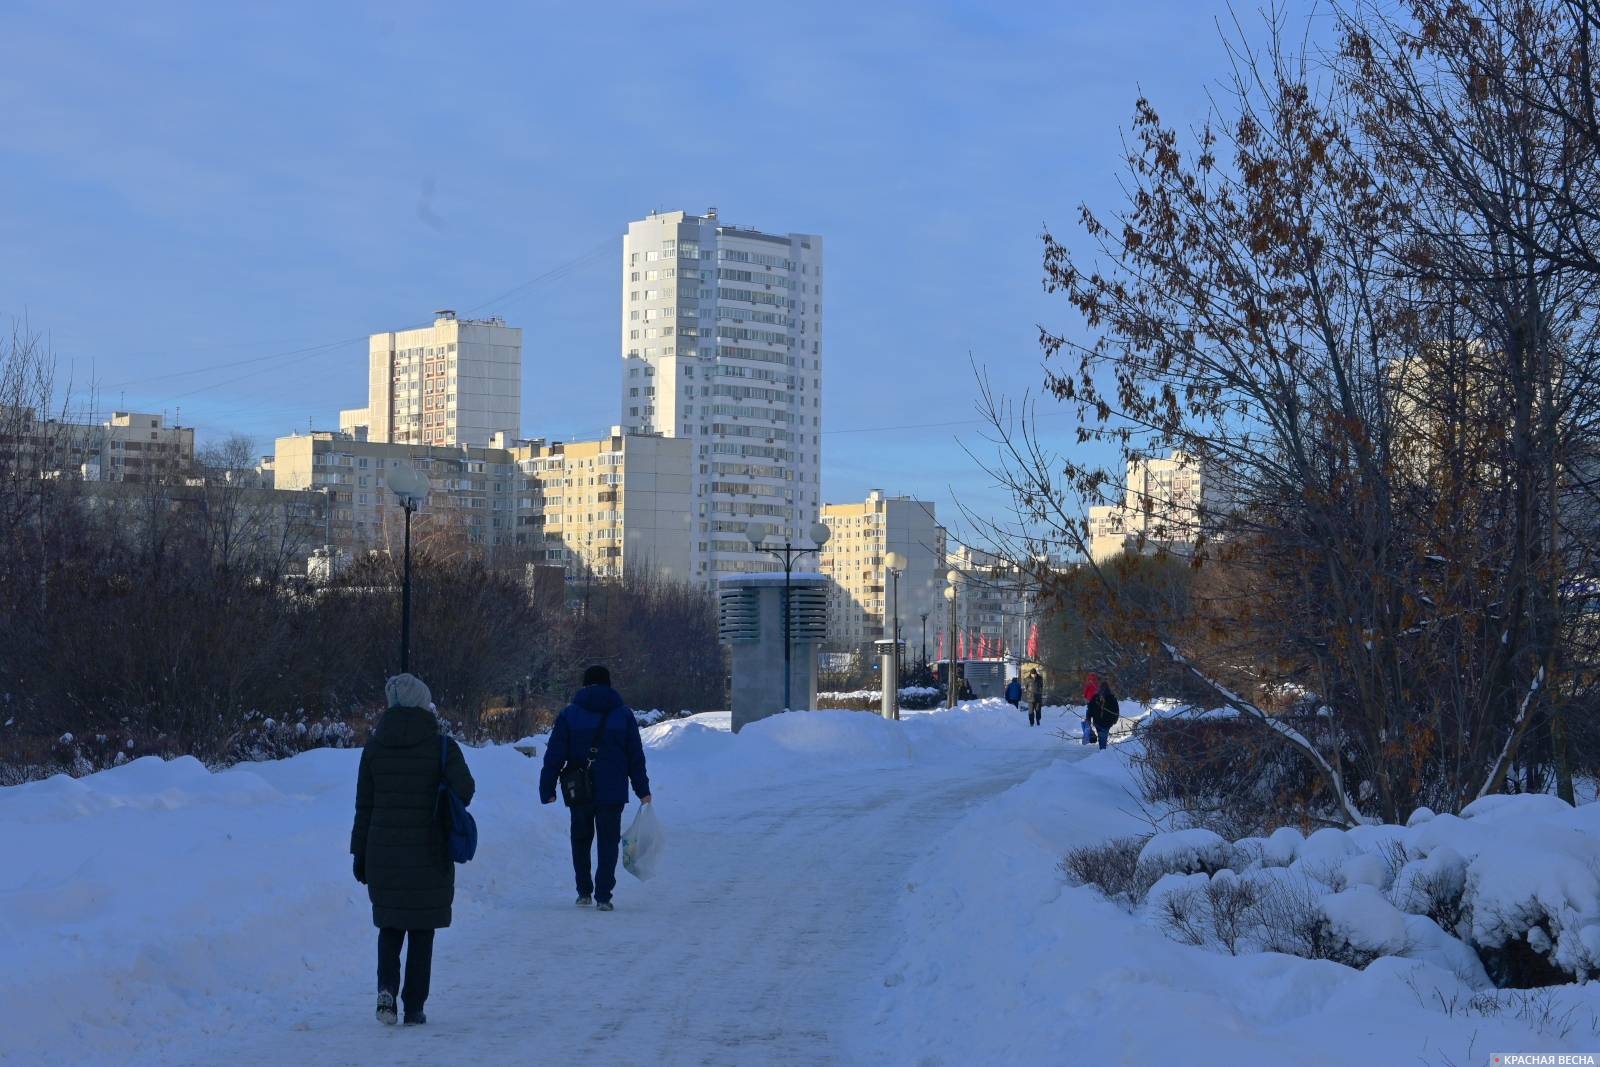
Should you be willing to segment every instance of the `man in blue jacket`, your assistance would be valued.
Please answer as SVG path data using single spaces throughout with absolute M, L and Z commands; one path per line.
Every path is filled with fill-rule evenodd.
M 652 802 L 641 736 L 635 715 L 610 684 L 609 670 L 602 666 L 590 666 L 583 675 L 583 686 L 558 716 L 550 737 L 540 776 L 540 799 L 545 805 L 555 801 L 559 774 L 568 766 L 581 767 L 589 762 L 591 748 L 597 748 L 592 766 L 593 804 L 570 807 L 572 855 L 578 896 L 576 904 L 583 908 L 595 903 L 600 911 L 612 911 L 623 810 L 626 806 L 629 781 L 642 804 Z M 590 849 L 598 836 L 598 868 L 591 878 Z

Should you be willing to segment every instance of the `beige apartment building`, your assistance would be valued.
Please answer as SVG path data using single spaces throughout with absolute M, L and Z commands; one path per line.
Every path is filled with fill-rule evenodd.
M 899 609 L 900 635 L 911 655 L 920 657 L 925 620 L 930 639 L 940 625 L 946 553 L 945 532 L 938 523 L 934 504 L 904 496 L 887 496 L 880 490 L 872 490 L 864 501 L 822 505 L 821 520 L 830 530 L 830 537 L 821 554 L 819 570 L 830 579 L 827 645 L 836 650 L 854 650 L 893 633 L 892 582 L 885 569 L 885 558 L 891 550 L 905 556 L 908 562 L 899 579 Z
M 366 407 L 340 411 L 340 432 L 382 443 L 437 446 L 487 446 L 497 432 L 514 439 L 521 431 L 522 329 L 508 326 L 498 317 L 482 320 L 459 319 L 453 310 L 440 310 L 430 326 L 369 336 L 369 401 Z
M 106 422 L 82 422 L 36 418 L 31 412 L 8 409 L 7 422 L 12 428 L 10 447 L 55 476 L 96 482 L 167 483 L 180 481 L 191 473 L 195 462 L 195 441 L 193 428 L 168 425 L 164 414 L 115 411 Z
M 1180 553 L 1194 544 L 1208 513 L 1217 511 L 1217 494 L 1196 458 L 1177 450 L 1165 458 L 1136 457 L 1128 462 L 1123 503 L 1089 508 L 1090 556 L 1099 563 L 1143 542 L 1146 553 L 1162 549 Z
M 646 568 L 679 580 L 688 577 L 688 442 L 618 434 L 596 441 L 564 443 L 513 439 L 497 433 L 489 446 L 426 446 L 373 441 L 349 433 L 321 431 L 278 439 L 270 467 L 276 488 L 312 490 L 326 494 L 331 505 L 326 514 L 326 542 L 347 554 L 393 546 L 402 512 L 387 484 L 387 473 L 403 463 L 413 467 L 431 483 L 428 499 L 413 520 L 414 541 L 442 538 L 497 563 L 529 562 L 562 567 L 571 576 L 619 577 L 629 568 Z
M 691 441 L 651 435 L 625 435 L 618 431 L 606 439 L 572 442 L 517 441 L 511 452 L 523 480 L 517 499 L 517 531 L 529 534 L 529 545 L 542 534 L 543 563 L 562 566 L 568 575 L 618 578 L 631 571 L 651 572 L 672 581 L 690 580 Z

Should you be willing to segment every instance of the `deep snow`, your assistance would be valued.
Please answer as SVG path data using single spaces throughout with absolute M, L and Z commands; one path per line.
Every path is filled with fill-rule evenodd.
M 907 712 L 898 724 L 862 712 L 794 712 L 730 735 L 726 715 L 673 720 L 645 730 L 655 791 L 671 842 L 660 876 L 644 885 L 623 874 L 613 915 L 574 909 L 563 809 L 536 804 L 537 764 L 507 746 L 470 751 L 482 837 L 478 859 L 460 869 L 455 926 L 440 935 L 426 1030 L 383 1029 L 372 1020 L 374 936 L 364 890 L 351 879 L 346 851 L 357 752 L 325 750 L 212 774 L 193 760 L 143 760 L 80 780 L 60 778 L 0 790 L 0 1062 L 23 1064 L 481 1063 L 734 1064 L 1216 1063 L 1487 1063 L 1490 1049 L 1563 1052 L 1600 1048 L 1600 986 L 1571 986 L 1532 996 L 1487 992 L 1427 959 L 1381 959 L 1365 971 L 1278 955 L 1230 956 L 1173 942 L 1143 916 L 1065 882 L 1057 866 L 1068 847 L 1147 832 L 1125 753 L 1078 746 L 1076 712 L 1049 708 L 1044 730 L 999 701 L 978 701 L 954 711 Z M 1367 932 L 1377 909 L 1346 845 L 1285 834 L 1260 844 L 1286 864 L 1311 853 L 1344 856 L 1354 891 L 1332 910 Z M 1169 862 L 1205 859 L 1216 842 L 1190 833 L 1156 845 Z M 1518 838 L 1516 823 L 1486 809 L 1481 825 Z

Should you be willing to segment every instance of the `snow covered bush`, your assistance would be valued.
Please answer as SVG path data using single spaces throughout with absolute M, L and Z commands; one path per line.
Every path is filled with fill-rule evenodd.
M 1145 844 L 1139 855 L 1138 864 L 1156 875 L 1202 873 L 1209 875 L 1229 866 L 1234 857 L 1234 847 L 1217 833 L 1206 828 L 1192 828 L 1153 835 Z
M 1147 868 L 1140 868 L 1139 859 L 1147 838 L 1121 838 L 1098 845 L 1076 848 L 1068 852 L 1058 867 L 1073 886 L 1094 885 L 1109 899 L 1120 903 L 1132 910 L 1142 903 L 1155 880 Z
M 1493 796 L 1471 805 L 1459 816 L 1426 814 L 1407 825 L 1369 825 L 1346 830 L 1324 829 L 1304 838 L 1292 828 L 1232 843 L 1210 830 L 1198 827 L 1074 850 L 1062 866 L 1076 884 L 1094 884 L 1179 942 L 1234 954 L 1253 951 L 1276 952 L 1363 968 L 1385 956 L 1430 961 L 1475 987 L 1531 988 L 1600 978 L 1600 804 L 1572 808 L 1546 795 Z

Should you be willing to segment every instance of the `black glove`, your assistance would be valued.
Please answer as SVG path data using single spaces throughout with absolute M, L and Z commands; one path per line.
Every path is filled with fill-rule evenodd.
M 367 882 L 365 871 L 365 863 L 363 855 L 355 854 L 353 857 L 353 874 L 356 881 L 364 886 Z

